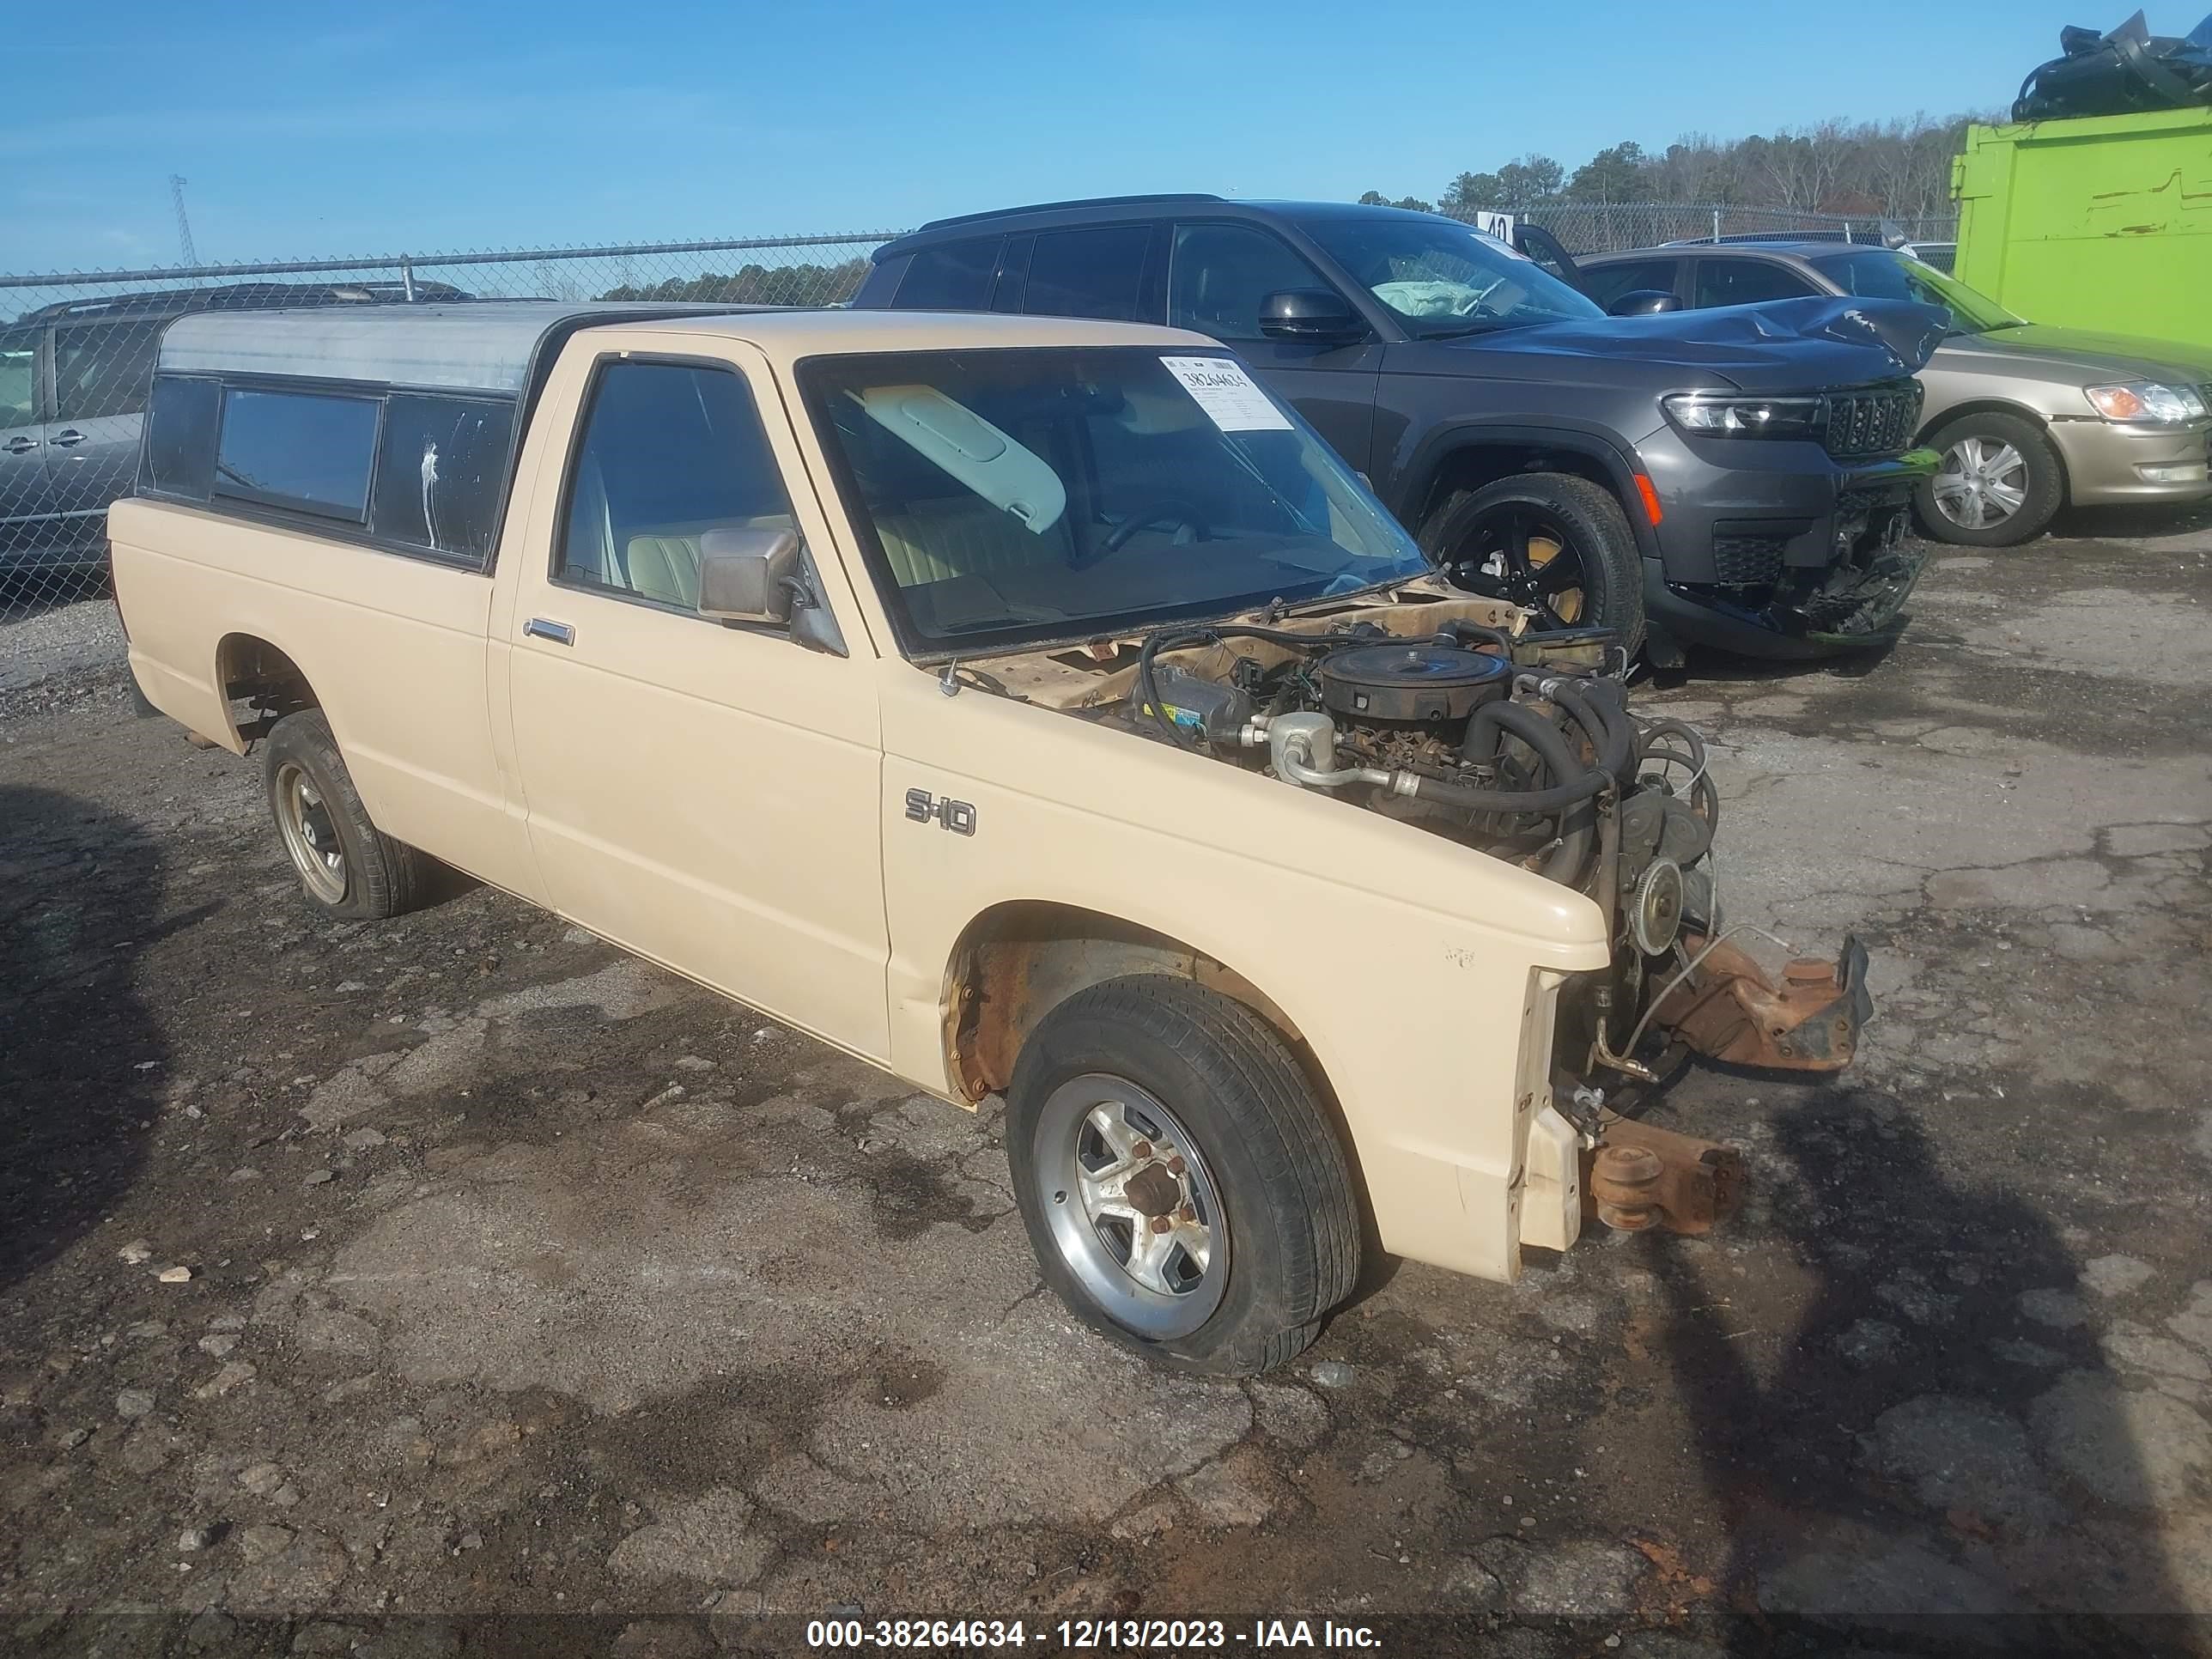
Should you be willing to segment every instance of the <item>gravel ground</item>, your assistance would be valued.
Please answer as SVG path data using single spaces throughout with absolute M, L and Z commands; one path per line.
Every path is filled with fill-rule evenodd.
M 21 608 L 11 617 L 0 601 L 0 713 L 4 713 L 27 690 L 57 680 L 73 691 L 106 669 L 118 667 L 125 661 L 125 642 L 113 605 L 104 593 L 77 598 L 71 603 Z
M 1733 1229 L 1708 1241 L 1599 1234 L 1506 1289 L 1407 1265 L 1378 1283 L 1285 1373 L 1241 1385 L 1164 1376 L 1083 1333 L 1041 1289 L 1009 1194 L 994 1113 L 961 1114 L 485 890 L 391 925 L 329 925 L 299 906 L 251 765 L 131 715 L 100 605 L 0 629 L 0 662 L 47 664 L 0 703 L 0 1644 L 30 1653 L 697 1653 L 798 1646 L 807 1617 L 985 1616 L 1053 1633 L 1061 1618 L 1224 1616 L 1233 1650 L 1261 1616 L 1383 1623 L 1390 1652 L 1550 1655 L 2008 1651 L 2066 1637 L 2100 1651 L 2189 1652 L 2212 1600 L 2212 1102 L 2208 1103 L 2212 528 L 2105 520 L 2012 554 L 1942 559 L 1905 642 L 1881 661 L 1787 672 L 1712 665 L 1650 696 L 1713 733 L 1734 905 L 1808 948 L 1866 935 L 1881 1011 L 1852 1073 L 1827 1084 L 1692 1070 L 1655 1115 L 1746 1148 L 1753 1197 Z

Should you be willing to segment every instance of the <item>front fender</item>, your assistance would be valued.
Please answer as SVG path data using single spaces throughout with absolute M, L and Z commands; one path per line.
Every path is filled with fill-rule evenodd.
M 1532 423 L 1469 418 L 1436 425 L 1421 436 L 1401 461 L 1394 464 L 1393 473 L 1401 481 L 1393 496 L 1401 521 L 1419 534 L 1418 516 L 1430 501 L 1445 466 L 1455 456 L 1481 448 L 1543 449 L 1570 453 L 1597 462 L 1620 500 L 1643 556 L 1659 557 L 1657 536 L 1643 513 L 1635 509 L 1639 498 L 1634 456 L 1606 428 L 1592 423 Z
M 973 919 L 1001 903 L 1025 899 L 1097 912 L 1186 945 L 1251 983 L 1297 1029 L 1340 1104 L 1389 1249 L 1496 1279 L 1517 1270 L 1517 1210 L 1528 1133 L 1546 1067 L 1523 1064 L 1540 1002 L 1536 976 L 1601 968 L 1610 957 L 1602 917 L 1583 895 L 1392 819 L 1079 719 L 972 690 L 946 699 L 932 679 L 903 664 L 883 665 L 884 862 L 893 1066 L 908 1077 L 945 1077 L 945 968 Z M 960 805 L 969 835 L 907 814 L 908 790 Z

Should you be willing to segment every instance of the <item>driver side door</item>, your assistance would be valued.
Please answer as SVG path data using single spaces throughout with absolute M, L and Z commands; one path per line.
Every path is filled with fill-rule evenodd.
M 598 933 L 867 1059 L 885 1055 L 887 935 L 882 884 L 880 714 L 870 659 L 806 648 L 782 624 L 727 623 L 699 614 L 701 538 L 716 528 L 790 528 L 807 549 L 827 550 L 829 537 L 764 361 L 702 354 L 696 338 L 631 334 L 621 351 L 563 360 L 541 409 L 581 408 L 574 445 L 549 447 L 522 544 L 503 546 L 508 608 L 495 623 L 491 674 L 507 684 L 514 751 L 544 903 Z M 865 647 L 866 630 L 835 592 L 824 595 L 846 640 Z M 817 572 L 837 562 L 812 555 Z
M 1168 272 L 1168 325 L 1207 334 L 1234 349 L 1271 389 L 1289 401 L 1353 469 L 1364 474 L 1370 470 L 1382 345 L 1372 338 L 1341 344 L 1269 338 L 1258 327 L 1260 304 L 1268 294 L 1288 289 L 1338 290 L 1285 241 L 1260 226 L 1243 222 L 1182 222 L 1174 225 Z

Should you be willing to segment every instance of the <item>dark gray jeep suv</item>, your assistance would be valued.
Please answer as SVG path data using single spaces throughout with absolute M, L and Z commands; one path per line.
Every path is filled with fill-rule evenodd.
M 1186 326 L 1230 344 L 1358 470 L 1434 558 L 1468 589 L 1533 605 L 1559 626 L 1603 626 L 1663 664 L 1692 642 L 1761 656 L 1813 656 L 1893 639 L 1922 558 L 1905 538 L 1910 495 L 1936 460 L 1910 447 L 1922 397 L 1913 374 L 1942 336 L 1941 313 L 1906 304 L 1816 299 L 1731 310 L 1612 315 L 1521 253 L 1449 218 L 1374 206 L 1234 202 L 1207 196 L 1149 196 L 1021 208 L 936 222 L 878 250 L 854 306 L 1082 316 Z M 1647 313 L 1658 296 L 1628 295 L 1615 310 Z

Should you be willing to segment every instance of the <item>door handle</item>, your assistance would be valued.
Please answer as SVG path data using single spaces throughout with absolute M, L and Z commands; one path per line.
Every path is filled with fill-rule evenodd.
M 572 625 L 547 619 L 533 617 L 527 622 L 523 631 L 526 635 L 542 639 L 566 646 L 574 644 L 574 630 Z
M 49 438 L 48 442 L 54 447 L 70 447 L 88 441 L 86 434 L 73 428 L 66 428 L 62 432 Z
M 5 445 L 0 445 L 0 449 L 9 454 L 19 455 L 27 453 L 40 447 L 38 441 L 18 436 L 9 440 Z

